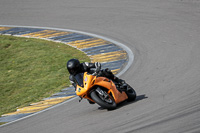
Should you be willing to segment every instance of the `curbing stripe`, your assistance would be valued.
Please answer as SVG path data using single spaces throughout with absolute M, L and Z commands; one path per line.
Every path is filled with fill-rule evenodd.
M 103 62 L 101 63 L 106 62 L 110 62 L 123 59 L 126 59 L 127 55 L 128 54 L 124 51 L 116 51 L 112 52 L 104 53 L 96 55 L 91 55 L 90 57 L 93 63 L 94 62 Z
M 83 51 L 88 55 L 98 55 L 99 54 L 111 52 L 123 50 L 121 48 L 117 47 L 115 46 L 117 45 L 112 44 L 108 44 L 106 45 L 99 46 L 95 47 L 92 47 L 84 49 L 80 49 Z
M 122 64 L 125 64 L 126 62 L 126 60 L 119 60 L 111 62 L 102 63 L 102 69 L 110 68 L 108 69 L 112 70 L 119 69 L 120 70 L 122 66 Z
M 75 96 L 75 95 L 73 96 L 63 97 L 51 99 L 46 100 L 38 102 L 39 103 L 34 103 L 30 104 L 30 106 L 25 107 L 17 109 L 17 111 L 15 112 L 10 113 L 2 115 L 3 116 L 7 116 L 21 114 L 32 113 L 37 112 L 49 107 L 62 102 Z
M 84 52 L 91 58 L 92 62 L 98 62 L 102 63 L 102 67 L 103 69 L 108 67 L 112 70 L 114 74 L 116 74 L 120 75 L 122 72 L 122 68 L 127 64 L 128 64 L 123 71 L 126 71 L 132 62 L 134 57 L 133 58 L 132 52 L 128 48 L 121 44 L 112 40 L 96 35 L 88 33 L 78 31 L 70 30 L 66 30 L 53 28 L 27 27 L 13 26 L 15 27 L 9 26 L 0 26 L 0 34 L 17 36 L 24 37 L 38 38 L 43 39 L 54 41 L 58 41 L 60 42 L 76 48 Z M 11 113 L 3 115 L 3 116 L 5 116 L 0 118 L 0 122 L 7 122 L 11 119 L 16 117 L 16 115 L 18 120 L 19 116 L 23 116 L 27 114 L 32 114 L 34 113 L 50 107 L 59 103 L 63 102 L 67 99 L 69 99 L 75 96 L 74 89 L 73 87 L 69 87 L 64 89 L 59 93 L 55 94 L 48 98 L 45 98 L 44 101 L 39 101 L 41 102 L 31 104 L 30 106 L 18 109 L 16 112 Z M 122 46 L 125 50 L 124 50 L 120 47 L 118 46 Z M 5 118 L 7 117 L 8 119 Z M 2 120 L 3 117 L 3 121 Z
M 61 36 L 66 35 L 71 33 L 69 32 L 61 32 L 53 30 L 42 30 L 44 31 L 40 31 L 35 33 L 23 34 L 22 36 L 26 37 L 30 37 L 43 38 L 52 38 L 57 36 Z
M 0 27 L 0 31 L 3 31 L 11 29 L 10 27 Z
M 80 49 L 84 49 L 92 47 L 95 47 L 103 45 L 110 44 L 110 42 L 100 39 L 96 38 L 90 38 L 92 39 L 81 40 L 69 42 L 68 45 L 71 45 Z
M 31 33 L 41 31 L 44 29 L 40 29 L 26 28 L 22 28 L 16 27 L 18 28 L 12 28 L 8 30 L 2 31 L 0 31 L 1 34 L 12 35 L 19 35 Z

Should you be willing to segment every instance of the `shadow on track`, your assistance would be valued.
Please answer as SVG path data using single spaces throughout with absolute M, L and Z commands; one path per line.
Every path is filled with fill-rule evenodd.
M 145 99 L 149 98 L 144 94 L 141 95 L 138 95 L 135 100 L 136 101 L 133 101 L 129 102 L 125 101 L 119 104 L 118 105 L 116 109 L 115 110 L 128 105 L 139 101 Z M 97 108 L 100 110 L 107 110 L 101 107 Z M 113 110 L 109 110 L 107 111 L 111 111 Z

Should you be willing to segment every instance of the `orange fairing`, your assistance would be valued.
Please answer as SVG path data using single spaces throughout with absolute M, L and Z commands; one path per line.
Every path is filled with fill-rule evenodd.
M 128 97 L 125 92 L 122 92 L 122 93 L 117 90 L 115 86 L 115 84 L 110 90 L 114 98 L 116 103 L 119 103 L 127 99 L 128 99 Z
M 110 80 L 104 77 L 98 77 L 96 80 L 95 85 L 101 86 L 108 89 L 108 93 L 111 93 L 113 97 L 114 98 L 116 103 L 119 103 L 127 99 L 128 99 L 128 98 L 125 92 L 122 92 L 122 93 L 117 90 L 115 84 Z
M 89 94 L 90 90 L 95 86 L 100 86 L 108 89 L 108 93 L 111 93 L 113 97 L 114 98 L 116 103 L 119 103 L 127 99 L 128 99 L 128 98 L 125 92 L 122 92 L 122 93 L 117 90 L 114 83 L 110 80 L 104 77 L 97 77 L 92 75 L 88 75 L 85 71 L 83 79 L 84 87 L 78 86 L 77 84 L 76 93 L 77 95 L 82 97 L 84 98 L 91 99 L 89 100 L 94 101 L 90 98 Z
M 96 76 L 90 75 L 88 75 L 85 71 L 84 75 L 83 80 L 84 87 L 82 87 L 78 85 L 77 85 L 76 89 L 76 93 L 77 95 L 82 97 L 85 98 L 89 99 L 92 101 L 94 100 L 90 99 L 90 98 L 89 93 L 92 88 L 94 85 L 95 84 L 93 84 L 96 78 Z

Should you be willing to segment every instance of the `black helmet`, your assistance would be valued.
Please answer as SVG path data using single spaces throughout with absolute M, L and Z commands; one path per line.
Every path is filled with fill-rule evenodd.
M 70 59 L 67 63 L 67 68 L 70 74 L 74 75 L 77 74 L 78 70 L 79 72 L 80 67 L 80 63 L 78 59 Z

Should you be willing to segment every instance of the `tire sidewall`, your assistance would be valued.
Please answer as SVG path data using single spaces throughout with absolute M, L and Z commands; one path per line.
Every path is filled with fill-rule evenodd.
M 105 108 L 111 110 L 116 109 L 117 105 L 111 95 L 111 98 L 113 103 L 111 104 L 109 104 L 101 99 L 98 95 L 98 92 L 97 94 L 96 90 L 95 90 L 91 92 L 90 95 L 93 100 L 99 105 L 103 108 Z

